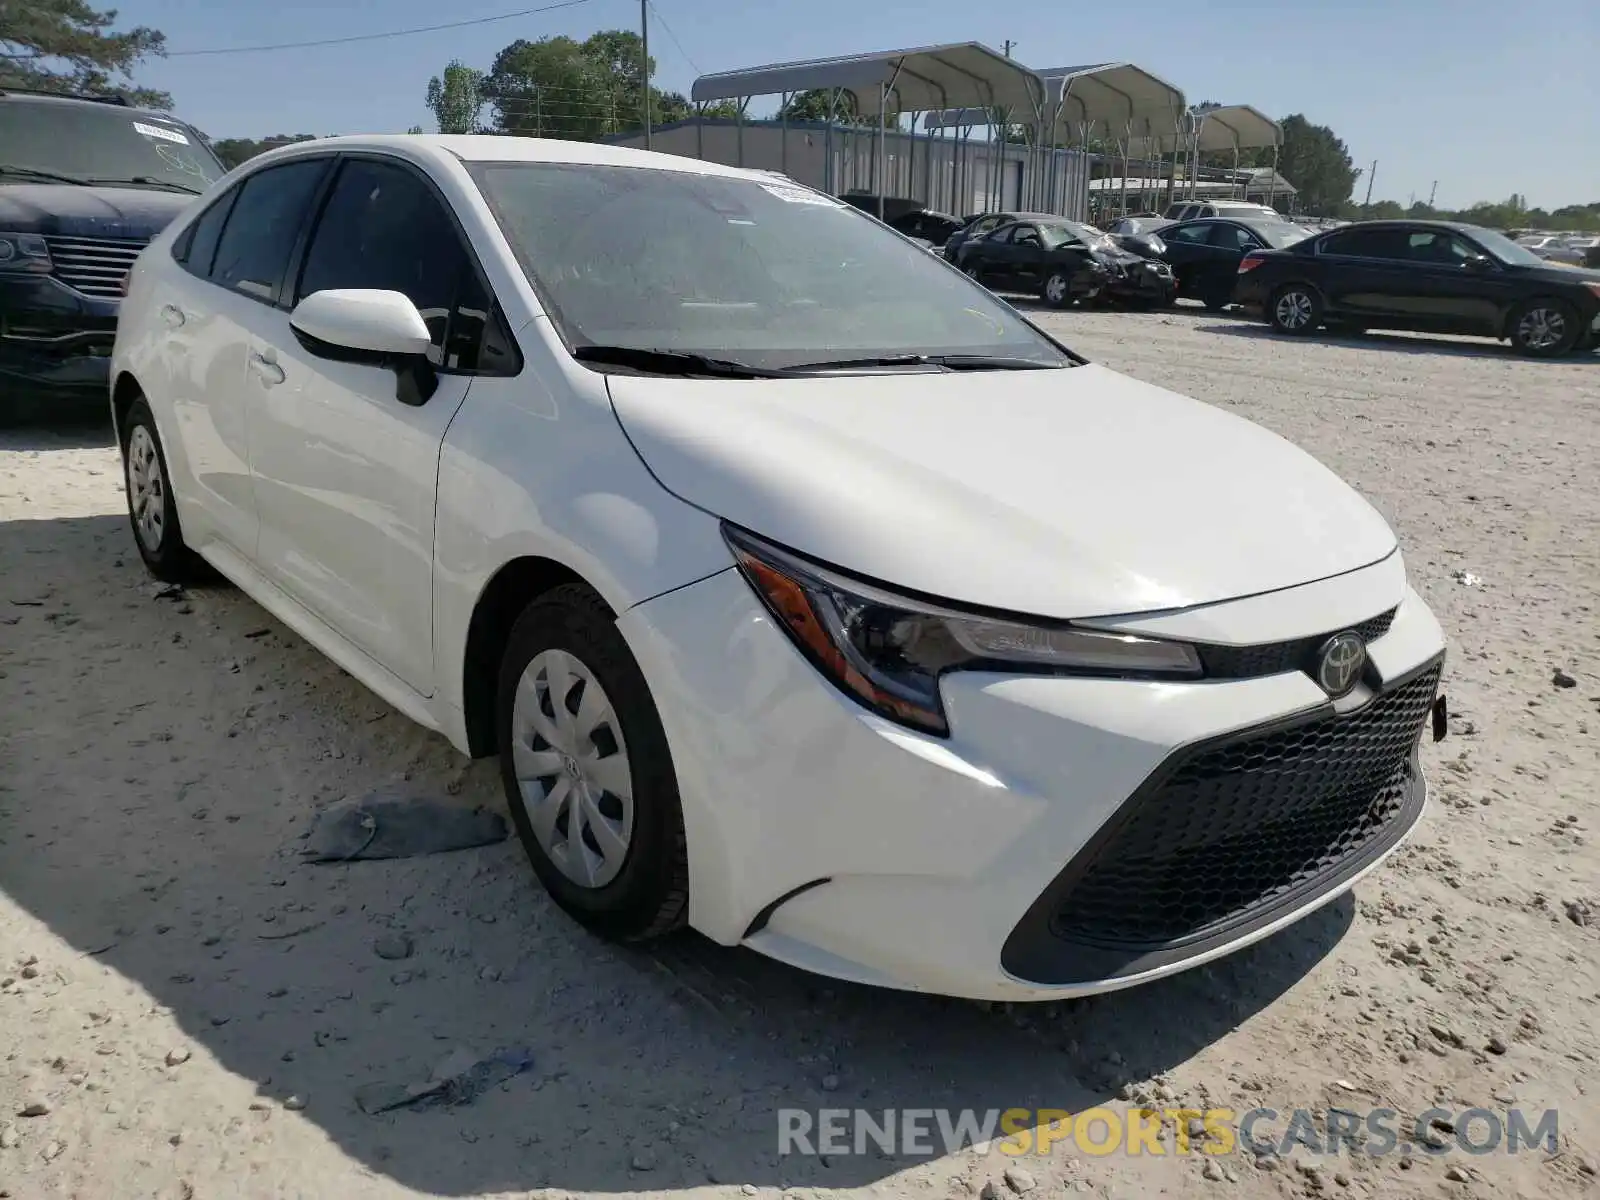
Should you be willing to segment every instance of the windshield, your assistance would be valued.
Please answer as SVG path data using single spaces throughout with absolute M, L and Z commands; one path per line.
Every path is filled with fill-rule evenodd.
M 1487 252 L 1500 261 L 1509 265 L 1538 266 L 1547 266 L 1546 260 L 1500 233 L 1481 227 L 1467 227 L 1467 231 Z
M 1071 366 L 1071 359 L 996 298 L 939 259 L 837 200 L 793 185 L 672 170 L 550 163 L 483 163 L 471 170 L 527 275 L 569 346 L 615 346 L 707 355 L 771 369 L 842 358 L 911 355 L 973 355 L 1025 359 L 1051 366 Z
M 1250 227 L 1273 248 L 1284 248 L 1303 240 L 1310 235 L 1310 231 L 1292 223 L 1276 221 L 1270 222 L 1263 221 Z
M 168 186 L 199 193 L 226 171 L 192 128 L 171 118 L 106 104 L 10 99 L 0 105 L 0 167 L 41 175 L 37 182 L 52 182 L 42 176 L 56 176 L 58 182 L 115 182 L 144 181 L 144 186 Z
M 1104 247 L 1111 244 L 1109 236 L 1092 225 L 1065 220 L 1058 220 L 1041 225 L 1041 232 L 1046 245 L 1055 246 L 1078 240 L 1088 247 Z

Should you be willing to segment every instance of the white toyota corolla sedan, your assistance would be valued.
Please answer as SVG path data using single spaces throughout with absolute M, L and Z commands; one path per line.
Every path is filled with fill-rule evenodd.
M 638 941 L 685 925 L 826 976 L 982 999 L 1045 999 L 1122 988 L 1210 960 L 1277 931 L 1354 885 L 1405 838 L 1425 806 L 1418 742 L 1441 729 L 1441 627 L 1408 583 L 1394 533 L 1361 497 L 1297 447 L 1233 415 L 1085 362 L 958 271 L 848 205 L 763 173 L 599 145 L 479 136 L 334 138 L 278 149 L 233 171 L 147 248 L 131 272 L 114 350 L 112 398 L 137 549 L 158 579 L 177 579 L 207 563 L 395 707 L 472 756 L 498 755 L 511 813 L 538 878 L 566 912 L 608 937 Z

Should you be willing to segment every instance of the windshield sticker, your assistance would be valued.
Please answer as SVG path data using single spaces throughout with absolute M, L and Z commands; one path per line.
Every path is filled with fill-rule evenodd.
M 841 203 L 829 197 L 800 188 L 762 183 L 761 187 L 773 196 L 790 203 L 806 204 L 831 207 L 842 207 Z
M 185 135 L 175 130 L 139 122 L 133 122 L 133 128 L 139 133 L 147 137 L 164 140 L 187 146 L 189 141 Z

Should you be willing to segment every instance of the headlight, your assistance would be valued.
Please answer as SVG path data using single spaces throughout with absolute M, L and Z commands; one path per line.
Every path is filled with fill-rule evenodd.
M 47 245 L 41 236 L 34 234 L 23 234 L 0 231 L 0 272 L 20 272 L 48 274 L 53 268 Z
M 1065 622 L 1025 621 L 962 612 L 886 591 L 812 563 L 725 523 L 722 530 L 742 573 L 775 618 L 813 665 L 842 691 L 866 707 L 894 721 L 937 735 L 949 734 L 939 690 L 939 677 L 947 671 L 972 670 L 1148 679 L 1199 678 L 1203 669 L 1196 649 L 1183 643 L 1078 629 Z

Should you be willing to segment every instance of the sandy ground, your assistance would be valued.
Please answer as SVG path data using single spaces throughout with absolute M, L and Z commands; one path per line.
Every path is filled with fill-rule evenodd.
M 1413 577 L 1449 633 L 1452 737 L 1424 748 L 1435 796 L 1418 837 L 1358 891 L 1260 947 L 1161 984 L 1092 1001 L 1004 1010 L 835 985 L 690 937 L 650 955 L 616 951 L 581 934 L 539 892 L 515 843 L 424 859 L 314 867 L 299 862 L 299 838 L 318 807 L 399 779 L 462 803 L 500 804 L 491 764 L 464 765 L 444 742 L 409 725 L 233 590 L 217 586 L 157 600 L 130 544 L 115 454 L 102 434 L 8 434 L 0 443 L 0 1195 L 20 1198 L 522 1196 L 532 1192 L 934 1196 L 1352 1195 L 1564 1197 L 1594 1192 L 1600 1144 L 1600 870 L 1595 799 L 1600 762 L 1600 355 L 1558 364 L 1523 362 L 1487 344 L 1390 337 L 1284 343 L 1241 321 L 1188 310 L 1160 315 L 1074 314 L 1043 317 L 1097 360 L 1245 414 L 1305 445 L 1366 492 L 1399 529 Z M 1087 1154 L 1069 1147 L 1016 1165 L 996 1146 L 937 1156 L 779 1157 L 778 1108 L 1085 1108 L 1128 1101 L 1288 1110 L 1560 1109 L 1560 1153 L 1266 1158 Z M 360 1085 L 425 1077 L 441 1058 L 528 1048 L 534 1068 L 462 1107 L 370 1117 L 354 1104 Z M 374 943 L 398 933 L 413 947 L 405 960 L 379 958 Z

